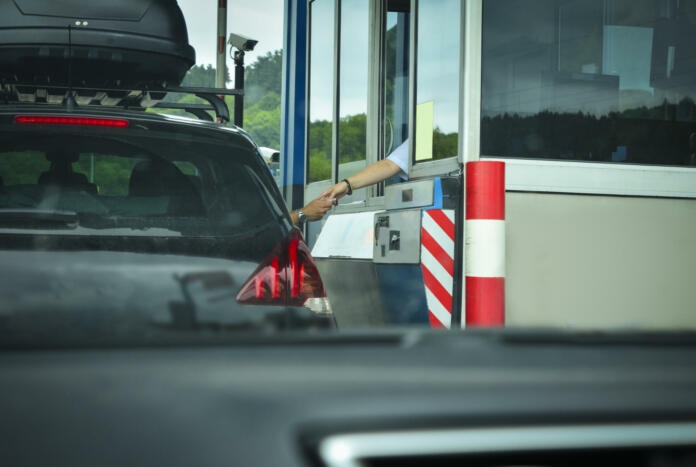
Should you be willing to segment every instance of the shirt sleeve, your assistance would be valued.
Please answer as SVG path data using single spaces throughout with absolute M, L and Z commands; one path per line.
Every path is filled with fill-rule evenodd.
M 395 163 L 401 170 L 400 175 L 402 179 L 408 179 L 408 139 L 407 139 L 390 153 L 387 159 Z

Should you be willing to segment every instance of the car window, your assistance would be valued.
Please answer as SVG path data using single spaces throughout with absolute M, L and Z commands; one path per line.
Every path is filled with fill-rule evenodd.
M 102 154 L 92 152 L 80 154 L 78 159 L 73 165 L 73 171 L 84 174 L 91 183 L 95 185 L 99 194 L 106 195 L 120 195 L 124 196 L 128 194 L 128 182 L 132 172 L 131 160 L 127 158 L 116 155 Z
M 2 182 L 0 209 L 24 209 L 70 211 L 82 216 L 80 224 L 86 228 L 99 228 L 99 235 L 109 235 L 112 230 L 106 227 L 130 228 L 139 235 L 146 235 L 151 231 L 160 235 L 210 236 L 235 235 L 267 225 L 277 225 L 283 214 L 275 200 L 268 201 L 273 196 L 255 172 L 265 169 L 254 152 L 210 140 L 199 141 L 188 135 L 175 136 L 167 132 L 141 134 L 129 130 L 127 140 L 121 136 L 64 131 L 52 134 L 26 133 L 15 129 L 0 131 L 0 140 L 6 150 L 0 150 L 0 175 Z M 273 245 L 269 244 L 265 248 L 269 251 Z
M 37 181 L 40 174 L 46 171 L 50 168 L 50 163 L 45 157 L 44 153 L 38 151 L 24 150 L 11 151 L 3 152 L 0 158 L 0 177 L 2 177 L 2 182 L 5 186 L 12 185 L 34 184 Z

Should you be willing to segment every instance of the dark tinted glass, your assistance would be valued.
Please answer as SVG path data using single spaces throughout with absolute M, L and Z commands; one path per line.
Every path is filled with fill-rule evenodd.
M 487 0 L 483 5 L 483 47 L 481 149 L 483 155 L 671 165 L 695 165 L 696 139 L 696 51 L 696 1 L 666 2 L 654 0 L 579 0 L 558 2 L 549 0 Z
M 250 150 L 212 139 L 199 139 L 181 132 L 140 131 L 136 129 L 110 130 L 112 134 L 59 128 L 50 131 L 28 128 L 24 131 L 15 128 L 0 131 L 0 229 L 24 230 L 29 234 L 52 229 L 51 233 L 64 235 L 198 237 L 237 236 L 273 226 L 277 232 L 282 212 L 268 187 L 267 174 L 261 173 L 265 168 Z M 41 213 L 52 212 L 71 214 L 64 225 L 41 218 Z M 275 245 L 270 242 L 262 247 L 266 253 Z

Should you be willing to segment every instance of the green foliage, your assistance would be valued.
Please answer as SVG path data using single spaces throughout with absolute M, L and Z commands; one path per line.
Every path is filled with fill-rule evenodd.
M 282 75 L 282 50 L 276 50 L 258 58 L 254 63 L 246 67 L 245 72 L 244 118 L 243 126 L 259 145 L 278 149 L 280 145 L 280 119 Z
M 50 169 L 50 164 L 42 152 L 29 151 L 0 154 L 0 174 L 4 185 L 37 184 L 40 174 Z
M 185 87 L 204 87 L 211 88 L 215 87 L 216 68 L 209 65 L 195 65 L 189 69 L 183 80 L 181 85 Z M 185 103 L 208 104 L 205 101 L 194 96 L 170 93 L 165 98 L 162 102 L 177 103 Z M 147 109 L 150 111 L 190 117 L 192 116 L 183 110 L 173 109 Z M 229 70 L 226 75 L 226 83 L 230 82 Z M 210 114 L 214 117 L 214 114 L 211 110 Z
M 131 163 L 128 158 L 96 154 L 92 159 L 92 154 L 81 154 L 78 161 L 72 164 L 73 171 L 84 175 L 97 186 L 99 193 L 103 195 L 117 195 L 124 196 L 128 194 L 128 188 L 131 171 Z M 17 185 L 36 185 L 41 174 L 50 169 L 50 163 L 42 152 L 30 151 L 0 154 L 0 171 L 4 184 L 8 186 Z M 95 177 L 92 181 L 92 173 Z
M 282 77 L 282 50 L 276 50 L 258 58 L 255 62 L 245 68 L 245 89 L 243 126 L 260 146 L 279 148 L 280 144 L 280 100 Z M 216 70 L 212 65 L 196 65 L 189 70 L 182 83 L 183 86 L 198 87 L 214 87 Z M 188 95 L 168 94 L 164 102 L 206 104 L 195 96 Z M 175 109 L 149 109 L 149 111 L 192 117 L 186 111 Z M 234 96 L 226 96 L 225 100 L 232 116 L 234 107 Z M 226 82 L 230 82 L 229 69 Z M 209 114 L 214 117 L 214 113 L 210 110 Z
M 327 180 L 331 178 L 331 168 L 330 153 L 328 154 L 322 151 L 314 150 L 310 150 L 309 161 L 309 182 Z
M 75 172 L 83 173 L 92 183 L 96 184 L 100 195 L 117 196 L 126 196 L 128 193 L 130 176 L 132 170 L 130 158 L 97 154 L 81 154 L 78 161 L 72 165 Z M 93 181 L 91 178 L 92 172 L 94 176 Z
M 321 120 L 310 123 L 310 131 L 308 144 L 309 148 L 309 182 L 331 179 L 331 159 L 332 125 L 330 121 Z M 366 159 L 366 113 L 343 117 L 339 123 L 338 147 L 339 159 L 339 164 L 364 160 Z
M 263 99 L 267 95 L 273 93 L 280 95 L 282 83 L 282 50 L 277 50 L 258 57 L 255 62 L 245 68 L 245 108 L 250 108 Z
M 438 159 L 456 156 L 458 153 L 457 142 L 458 144 L 458 133 L 454 132 L 447 134 L 443 133 L 438 127 L 433 132 L 433 158 Z
M 195 65 L 189 69 L 182 82 L 182 86 L 193 87 L 215 87 L 216 68 L 209 64 L 207 65 Z M 231 81 L 229 71 L 227 69 L 225 82 L 228 83 Z
M 309 182 L 331 179 L 331 163 L 332 125 L 330 121 L 321 120 L 319 121 L 310 122 L 309 129 L 308 147 L 309 151 Z
M 341 118 L 339 124 L 338 144 L 339 164 L 366 159 L 366 113 Z
M 262 99 L 252 106 L 246 109 L 244 115 L 244 127 L 250 134 L 259 146 L 278 148 L 280 139 L 280 95 L 271 91 L 266 94 Z

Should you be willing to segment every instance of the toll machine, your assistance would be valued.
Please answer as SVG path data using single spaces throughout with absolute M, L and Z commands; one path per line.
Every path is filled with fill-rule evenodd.
M 446 0 L 286 0 L 280 178 L 288 204 L 295 209 L 333 184 L 386 156 L 404 140 L 409 144 L 408 182 L 393 180 L 353 192 L 321 222 L 308 224 L 306 231 L 340 325 L 427 323 L 437 326 L 467 326 L 477 305 L 468 285 L 484 277 L 491 279 L 478 300 L 497 301 L 496 287 L 503 284 L 504 320 L 506 326 L 675 328 L 695 326 L 696 228 L 696 62 L 688 44 L 696 38 L 696 9 L 690 2 L 597 0 L 590 1 Z M 475 217 L 489 208 L 471 201 L 476 163 L 504 163 L 503 194 L 494 216 Z M 453 254 L 438 271 L 452 267 L 451 303 L 444 285 L 425 264 L 435 255 L 423 242 L 434 243 Z M 431 303 L 433 297 L 452 314 L 444 317 Z

